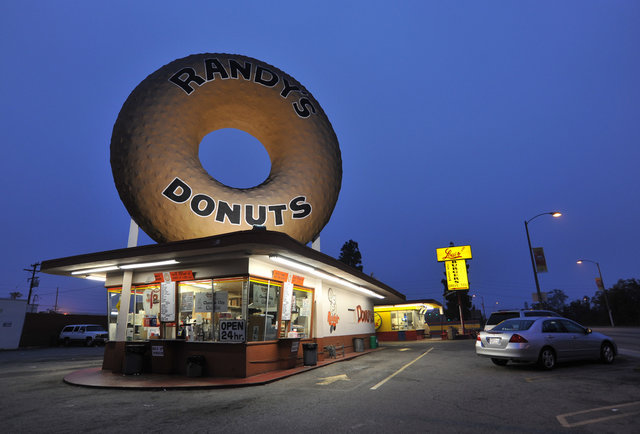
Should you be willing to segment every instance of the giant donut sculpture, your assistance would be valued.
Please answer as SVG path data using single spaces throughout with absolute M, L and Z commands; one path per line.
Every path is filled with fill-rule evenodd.
M 281 70 L 253 58 L 227 54 L 197 54 L 173 61 L 151 74 L 136 87 L 125 102 L 115 123 L 111 143 L 111 166 L 117 190 L 130 215 L 145 232 L 158 243 L 204 237 L 262 226 L 269 230 L 284 232 L 303 244 L 313 240 L 327 223 L 335 206 L 341 185 L 342 171 L 341 154 L 334 130 L 319 104 L 301 84 Z M 232 188 L 223 184 L 207 173 L 199 159 L 199 145 L 206 134 L 222 128 L 235 128 L 249 133 L 261 142 L 268 152 L 271 162 L 271 173 L 261 185 L 245 189 Z

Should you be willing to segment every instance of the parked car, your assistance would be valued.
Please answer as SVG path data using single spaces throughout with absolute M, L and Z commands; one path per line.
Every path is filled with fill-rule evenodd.
M 80 324 L 78 325 L 69 325 L 64 327 L 59 336 L 59 343 L 67 346 L 73 343 L 81 343 L 87 346 L 100 345 L 104 345 L 108 339 L 108 333 L 103 326 L 94 324 Z
M 498 324 L 505 320 L 513 318 L 538 317 L 546 316 L 547 317 L 557 317 L 562 316 L 555 312 L 547 310 L 533 310 L 523 309 L 517 310 L 500 310 L 492 313 L 488 319 L 484 327 L 484 330 L 490 330 Z
M 617 347 L 613 339 L 603 334 L 591 330 L 571 320 L 561 317 L 531 317 L 505 320 L 489 331 L 481 331 L 477 338 L 475 347 L 477 355 L 490 358 L 495 365 L 504 366 L 509 362 L 524 363 L 537 363 L 544 369 L 551 369 L 559 362 L 574 360 L 598 359 L 607 364 L 612 363 L 617 353 Z

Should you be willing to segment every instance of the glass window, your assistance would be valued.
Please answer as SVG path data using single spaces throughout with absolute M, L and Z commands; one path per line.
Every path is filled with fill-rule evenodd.
M 198 280 L 194 281 L 178 282 L 178 338 L 193 341 L 209 341 L 213 340 L 213 286 L 211 280 Z
M 506 320 L 502 322 L 490 331 L 517 331 L 528 330 L 536 320 L 531 320 L 509 319 L 511 320 Z
M 571 333 L 575 333 L 584 334 L 585 332 L 585 328 L 576 323 L 573 322 L 569 320 L 560 320 L 561 323 L 567 331 Z
M 311 329 L 310 331 L 313 297 L 313 290 L 299 287 L 294 287 L 292 301 L 291 320 L 288 331 L 296 334 L 292 337 L 311 338 Z
M 131 296 L 127 324 L 126 340 L 133 340 L 137 341 L 151 339 L 160 337 L 159 321 L 158 318 L 160 310 L 160 286 L 156 284 L 135 286 L 131 288 Z M 108 290 L 109 334 L 109 340 L 116 340 L 116 335 L 117 319 L 120 306 L 122 288 L 112 288 Z
M 542 329 L 543 334 L 544 333 L 560 333 L 564 332 L 564 330 L 560 323 L 556 320 L 547 320 L 549 321 L 544 321 Z
M 112 289 L 108 289 L 108 321 L 109 341 L 116 341 L 116 330 L 118 313 L 120 297 L 121 293 L 120 290 Z
M 410 310 L 411 311 L 391 311 L 391 330 L 412 330 L 416 329 L 415 325 L 416 323 L 414 320 L 414 311 Z M 424 322 L 421 323 L 424 324 Z
M 278 282 L 253 278 L 251 278 L 249 283 L 248 303 L 247 308 L 248 318 L 246 341 L 264 341 L 277 339 L 278 322 L 279 318 L 280 295 L 282 285 Z
M 213 340 L 219 341 L 219 322 L 221 319 L 234 320 L 241 320 L 246 318 L 247 303 L 246 303 L 248 288 L 248 278 L 244 277 L 235 277 L 237 278 L 214 279 L 213 283 L 214 287 L 214 333 Z
M 516 312 L 495 312 L 493 313 L 492 313 L 487 321 L 486 325 L 495 325 L 505 320 L 513 318 L 518 318 L 520 313 Z

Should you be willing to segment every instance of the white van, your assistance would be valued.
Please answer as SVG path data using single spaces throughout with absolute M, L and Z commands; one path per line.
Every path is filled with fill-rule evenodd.
M 532 310 L 522 309 L 520 310 L 501 310 L 492 313 L 485 324 L 484 329 L 486 331 L 490 330 L 498 324 L 507 319 L 529 317 L 560 317 L 562 316 L 552 311 L 542 310 Z
M 103 326 L 94 324 L 80 324 L 78 325 L 69 325 L 64 327 L 59 336 L 59 343 L 67 346 L 73 343 L 81 343 L 87 346 L 100 345 L 104 345 L 108 339 L 108 333 Z

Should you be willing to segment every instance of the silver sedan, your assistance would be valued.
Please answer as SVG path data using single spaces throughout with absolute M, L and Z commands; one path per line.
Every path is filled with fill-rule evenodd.
M 547 317 L 535 318 L 526 318 L 505 320 L 489 331 L 480 331 L 476 341 L 476 355 L 491 358 L 492 362 L 500 366 L 504 366 L 510 361 L 520 363 L 538 363 L 543 369 L 552 369 L 558 362 L 571 360 L 598 359 L 605 363 L 612 363 L 617 353 L 617 347 L 613 339 L 603 334 L 591 330 L 571 320 L 560 317 Z

